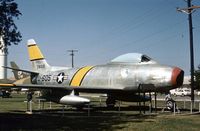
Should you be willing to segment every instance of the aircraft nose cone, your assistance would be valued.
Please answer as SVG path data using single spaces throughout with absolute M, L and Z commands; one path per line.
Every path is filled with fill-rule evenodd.
M 178 87 L 182 85 L 183 83 L 184 75 L 184 71 L 177 67 L 175 67 L 172 72 L 171 81 L 173 86 Z

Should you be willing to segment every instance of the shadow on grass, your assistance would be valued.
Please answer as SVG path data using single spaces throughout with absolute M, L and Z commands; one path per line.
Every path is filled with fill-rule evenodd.
M 0 130 L 55 130 L 106 130 L 110 130 L 121 129 L 125 128 L 126 124 L 126 123 L 131 122 L 139 123 L 144 121 L 147 122 L 152 122 L 153 120 L 152 119 L 156 116 L 150 115 L 141 115 L 132 113 L 128 114 L 123 112 L 109 111 L 95 111 L 91 110 L 90 115 L 89 117 L 87 111 L 77 111 L 69 110 L 64 112 L 64 115 L 62 111 L 63 110 L 49 110 L 45 111 L 44 109 L 43 113 L 37 111 L 33 114 L 32 115 L 28 114 L 24 114 L 23 112 L 18 111 L 14 111 L 11 113 L 0 113 Z M 147 121 L 145 120 L 148 119 Z

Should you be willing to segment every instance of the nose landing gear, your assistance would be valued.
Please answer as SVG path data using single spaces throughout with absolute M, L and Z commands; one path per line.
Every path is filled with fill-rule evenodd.
M 178 111 L 178 110 L 177 106 L 176 101 L 173 100 L 170 94 L 167 94 L 165 98 L 166 106 L 165 110 L 166 109 L 169 111 L 174 112 Z

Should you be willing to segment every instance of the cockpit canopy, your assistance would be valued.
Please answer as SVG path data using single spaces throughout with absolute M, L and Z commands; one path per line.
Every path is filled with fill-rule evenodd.
M 112 60 L 111 59 L 111 63 L 125 63 L 136 64 L 140 64 L 144 63 L 142 64 L 149 63 L 147 64 L 153 63 L 157 63 L 149 57 L 145 55 L 138 53 L 126 53 L 128 54 L 121 55 L 117 57 Z

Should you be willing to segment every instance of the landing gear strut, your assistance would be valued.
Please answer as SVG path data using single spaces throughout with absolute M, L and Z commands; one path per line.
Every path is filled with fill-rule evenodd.
M 106 103 L 107 107 L 112 108 L 115 106 L 116 100 L 109 96 L 108 97 L 106 101 Z
M 167 94 L 165 98 L 166 104 L 166 108 L 172 112 L 174 111 L 174 107 L 176 110 L 176 102 L 172 99 L 170 94 Z
M 33 93 L 32 92 L 28 92 L 27 97 L 28 102 L 32 100 L 32 97 Z
M 33 93 L 32 92 L 28 92 L 27 97 L 27 113 L 32 114 L 32 97 Z

